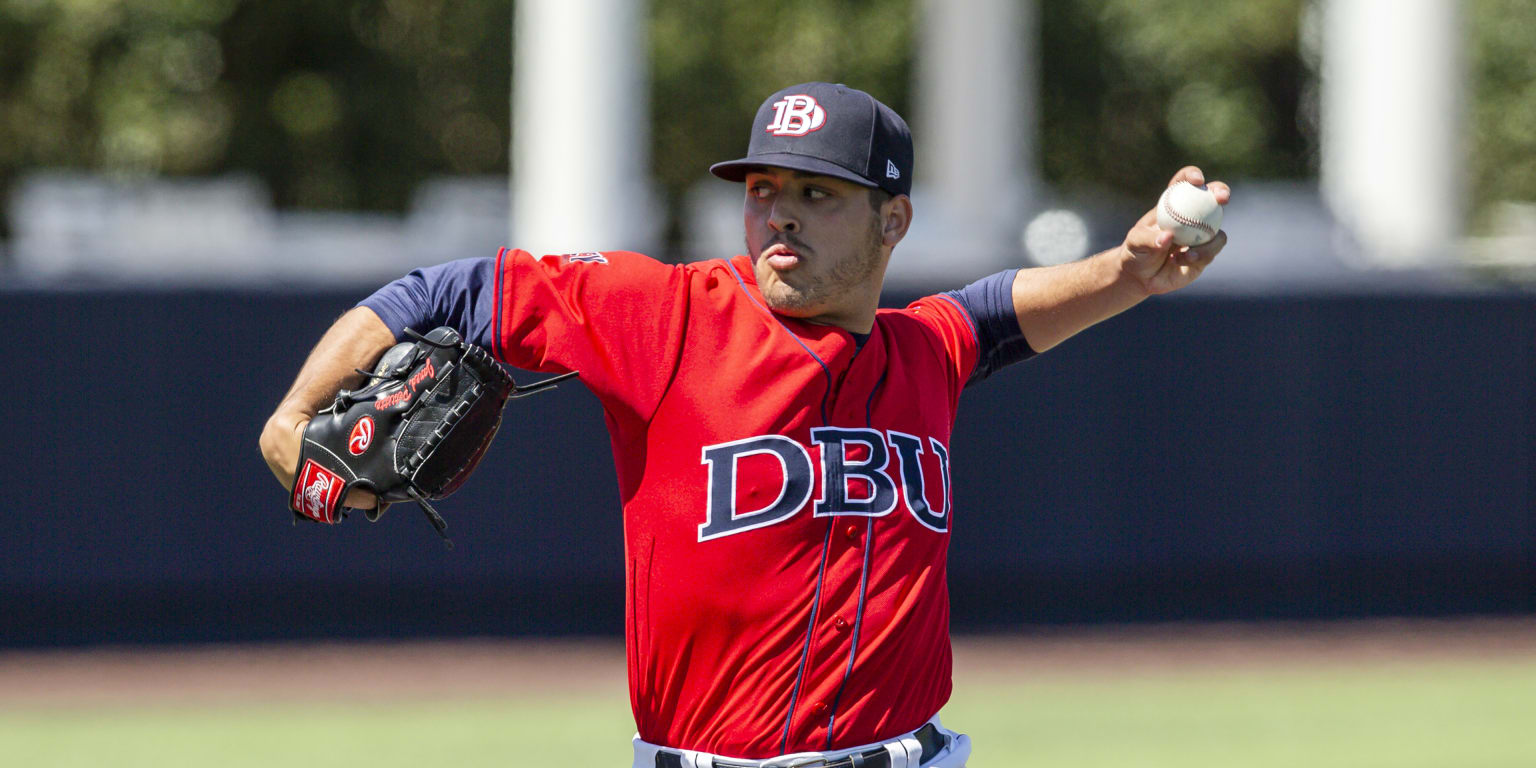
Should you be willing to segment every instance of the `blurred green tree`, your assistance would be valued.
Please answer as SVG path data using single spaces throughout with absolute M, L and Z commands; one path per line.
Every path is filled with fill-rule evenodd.
M 785 86 L 813 80 L 840 82 L 869 92 L 903 114 L 909 114 L 916 17 L 910 0 L 786 0 L 772 4 L 713 0 L 653 0 L 650 23 L 652 139 L 652 171 L 673 212 L 672 235 L 677 234 L 680 195 L 707 175 L 708 165 L 744 155 L 751 121 L 763 98 Z
M 1536 3 L 1529 0 L 1473 0 L 1468 10 L 1469 44 L 1469 171 L 1475 211 L 1487 210 L 1489 203 L 1505 200 L 1536 201 Z
M 0 0 L 0 195 L 29 168 L 73 168 L 105 173 L 194 175 L 245 171 L 264 178 L 283 207 L 401 210 L 419 181 L 436 174 L 505 174 L 508 161 L 512 0 L 327 0 Z M 1213 11 L 1204 0 L 1040 0 L 1040 168 L 1050 183 L 1143 194 L 1180 163 L 1193 161 L 1226 178 L 1301 178 L 1315 174 L 1315 103 L 1299 30 L 1307 0 L 1252 0 Z M 653 172 L 677 219 L 677 202 L 712 162 L 744 152 L 745 125 L 763 96 L 789 83 L 818 78 L 863 87 L 910 116 L 915 40 L 921 19 L 914 0 L 785 0 L 773 4 L 727 0 L 651 0 L 649 15 Z M 1470 166 L 1479 199 L 1536 199 L 1536 5 L 1520 0 L 1474 0 L 1468 5 Z
M 1220 178 L 1307 176 L 1313 169 L 1301 94 L 1307 76 L 1299 48 L 1300 16 L 1304 0 L 1255 0 L 1214 9 L 1201 0 L 1083 0 L 1040 3 L 1041 17 L 1041 170 L 1048 181 L 1065 186 L 1088 184 L 1139 194 L 1162 187 L 1169 175 L 1184 163 L 1196 163 Z
M 110 174 L 194 175 L 246 171 L 265 179 L 281 207 L 400 210 L 420 180 L 432 174 L 507 173 L 511 0 L 456 3 L 445 0 L 353 0 L 349 2 L 290 0 L 0 0 L 0 194 L 20 174 L 35 167 L 85 169 Z

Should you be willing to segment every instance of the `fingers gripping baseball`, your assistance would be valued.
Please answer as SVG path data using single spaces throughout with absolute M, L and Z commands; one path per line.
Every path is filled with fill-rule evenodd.
M 1172 177 L 1158 207 L 1146 212 L 1127 235 L 1123 247 L 1127 272 L 1140 281 L 1148 294 L 1166 293 L 1181 288 L 1196 279 L 1227 243 L 1226 233 L 1218 229 L 1211 236 L 1212 224 L 1219 228 L 1222 210 L 1231 198 L 1231 188 L 1220 180 L 1207 183 L 1203 172 L 1197 166 L 1185 166 Z M 1182 184 L 1193 185 L 1179 189 L 1184 196 L 1170 200 L 1171 193 Z M 1192 238 L 1210 237 L 1193 245 L 1180 245 L 1178 241 L 1190 243 Z M 1206 234 L 1200 236 L 1199 229 L 1204 229 Z
M 1179 170 L 1169 182 L 1170 187 L 1182 181 L 1198 186 L 1206 185 L 1215 195 L 1218 203 L 1225 206 L 1230 199 L 1231 191 L 1229 185 L 1221 181 L 1212 181 L 1207 185 L 1203 172 L 1196 166 L 1187 166 Z

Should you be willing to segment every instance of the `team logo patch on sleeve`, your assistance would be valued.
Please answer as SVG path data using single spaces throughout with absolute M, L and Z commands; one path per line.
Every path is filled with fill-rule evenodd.
M 608 262 L 605 256 L 597 252 L 584 252 L 575 254 L 563 254 L 562 259 L 568 263 L 596 263 L 607 264 Z
M 317 522 L 332 524 L 337 522 L 332 512 L 337 509 L 345 484 L 341 476 L 316 463 L 313 459 L 307 459 L 293 488 L 292 509 Z

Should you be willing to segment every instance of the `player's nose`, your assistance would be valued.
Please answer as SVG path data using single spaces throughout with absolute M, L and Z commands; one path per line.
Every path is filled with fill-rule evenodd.
M 800 228 L 797 219 L 781 204 L 775 203 L 769 215 L 768 223 L 775 231 L 797 233 Z

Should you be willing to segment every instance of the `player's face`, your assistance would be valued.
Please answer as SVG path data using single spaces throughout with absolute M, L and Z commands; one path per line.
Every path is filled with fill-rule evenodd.
M 872 320 L 890 250 L 883 231 L 881 214 L 871 207 L 868 188 L 835 178 L 776 168 L 764 168 L 746 175 L 745 229 L 748 254 L 752 256 L 758 285 L 770 308 L 782 314 L 867 332 L 861 319 L 866 314 Z

